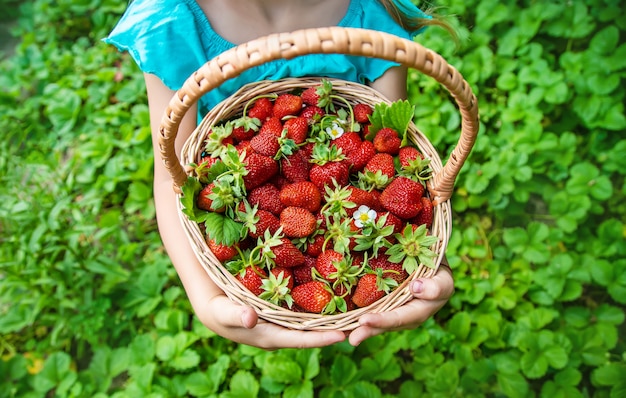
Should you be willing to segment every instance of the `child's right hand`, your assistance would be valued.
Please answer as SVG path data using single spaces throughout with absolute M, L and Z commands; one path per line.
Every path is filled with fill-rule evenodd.
M 253 346 L 268 350 L 273 350 L 281 348 L 308 348 L 328 346 L 345 340 L 346 336 L 342 331 L 300 331 L 290 329 L 259 319 L 253 308 L 240 305 L 233 302 L 224 294 L 218 294 L 195 310 L 204 325 L 219 335 L 236 342 Z

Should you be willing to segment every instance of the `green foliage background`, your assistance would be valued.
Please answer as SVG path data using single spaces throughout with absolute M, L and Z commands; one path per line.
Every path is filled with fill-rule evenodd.
M 458 30 L 468 38 L 456 49 L 447 36 L 432 28 L 418 40 L 441 54 L 465 76 L 479 97 L 482 127 L 477 143 L 457 182 L 454 200 L 454 227 L 448 255 L 456 277 L 456 294 L 439 314 L 417 330 L 386 334 L 369 340 L 356 349 L 344 344 L 322 349 L 264 351 L 228 342 L 198 324 L 158 239 L 151 196 L 152 161 L 148 115 L 142 77 L 130 58 L 101 42 L 128 4 L 121 0 L 36 0 L 25 2 L 1 0 L 2 18 L 19 18 L 9 27 L 18 41 L 15 48 L 5 46 L 0 66 L 0 240 L 0 397 L 418 397 L 626 397 L 626 371 L 624 309 L 626 302 L 626 119 L 624 115 L 626 66 L 626 6 L 618 0 L 533 1 L 449 0 L 439 2 L 446 14 L 456 14 Z M 457 139 L 460 119 L 452 103 L 433 80 L 411 74 L 411 101 L 417 105 L 417 124 L 446 157 Z

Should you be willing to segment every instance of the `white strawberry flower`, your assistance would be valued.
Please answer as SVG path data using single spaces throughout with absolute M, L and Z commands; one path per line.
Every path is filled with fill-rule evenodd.
M 355 225 L 360 228 L 364 227 L 364 225 L 371 223 L 375 221 L 377 215 L 376 211 L 362 204 L 353 214 L 353 218 L 355 221 Z
M 333 141 L 334 140 L 338 138 L 343 135 L 344 131 L 344 130 L 338 123 L 334 122 L 333 122 L 332 126 L 326 128 L 326 132 L 330 137 Z

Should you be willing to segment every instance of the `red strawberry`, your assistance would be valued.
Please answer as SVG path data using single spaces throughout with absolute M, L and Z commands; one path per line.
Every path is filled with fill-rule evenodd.
M 270 183 L 266 183 L 250 191 L 247 198 L 249 203 L 253 206 L 256 205 L 259 210 L 265 210 L 270 212 L 277 216 L 278 216 L 285 206 L 283 204 L 280 200 L 280 191 L 276 186 Z
M 311 106 L 307 105 L 301 111 L 299 116 L 305 118 L 310 125 L 315 123 L 319 121 L 323 116 L 324 118 L 325 112 L 320 107 L 316 106 Z
M 341 150 L 344 155 L 348 156 L 359 148 L 362 142 L 361 138 L 358 133 L 354 132 L 346 132 L 339 137 L 332 141 L 332 145 L 334 145 Z
M 265 156 L 274 157 L 280 149 L 279 137 L 267 132 L 253 136 L 250 141 L 250 145 L 253 150 L 258 153 Z
M 282 211 L 280 215 L 280 225 L 285 236 L 293 238 L 302 238 L 310 235 L 317 229 L 317 221 L 315 216 L 308 210 L 301 207 L 289 206 Z
M 405 177 L 399 176 L 394 179 L 383 191 L 380 197 L 380 202 L 383 207 L 395 215 L 403 219 L 410 219 L 416 216 L 422 208 L 421 198 L 424 192 L 424 188 L 422 184 Z
M 369 264 L 371 268 L 375 271 L 380 268 L 384 271 L 392 271 L 390 272 L 385 272 L 384 275 L 385 277 L 390 278 L 394 280 L 399 284 L 403 282 L 409 275 L 403 268 L 402 263 L 393 263 L 388 260 L 390 258 L 384 254 L 379 254 L 377 257 L 369 259 Z
M 274 106 L 272 110 L 272 116 L 282 119 L 283 117 L 291 115 L 296 115 L 300 112 L 302 108 L 303 102 L 302 98 L 299 96 L 287 93 L 283 93 L 278 95 L 278 96 L 274 102 Z
M 307 155 L 303 150 L 299 150 L 290 155 L 280 158 L 281 171 L 285 178 L 291 182 L 308 181 L 309 175 L 310 163 L 308 162 Z
M 398 154 L 400 147 L 401 143 L 401 139 L 396 131 L 390 128 L 381 128 L 376 134 L 373 139 L 373 143 L 377 151 L 383 153 L 388 153 L 394 155 Z
M 311 256 L 309 255 L 305 255 L 305 260 L 303 265 L 291 268 L 293 269 L 293 274 L 295 281 L 297 285 L 303 284 L 309 282 L 313 280 L 312 271 L 315 265 L 316 261 L 316 257 Z
M 374 195 L 367 191 L 363 189 L 349 185 L 347 188 L 351 192 L 347 200 L 348 201 L 356 204 L 356 206 L 350 209 L 346 209 L 349 216 L 350 216 L 360 207 L 358 206 L 364 205 L 371 209 L 376 209 L 380 207 L 380 205 L 377 201 L 377 199 Z
M 334 181 L 341 186 L 345 186 L 349 180 L 349 167 L 347 163 L 343 162 L 332 161 L 322 165 L 318 164 L 315 164 L 311 167 L 309 175 L 311 181 L 323 192 L 325 191 L 325 186 L 334 187 Z
M 358 148 L 347 156 L 349 164 L 351 165 L 351 172 L 357 172 L 362 171 L 366 165 L 372 158 L 376 153 L 374 145 L 371 141 L 364 140 L 360 144 Z
M 337 273 L 338 270 L 337 267 L 344 258 L 343 254 L 340 253 L 331 249 L 329 249 L 321 253 L 317 258 L 315 266 L 316 269 L 323 278 L 330 282 L 337 280 L 329 276 L 332 274 Z
M 272 112 L 273 104 L 271 100 L 267 97 L 263 97 L 256 100 L 252 108 L 248 112 L 248 116 L 252 118 L 256 118 L 263 122 L 269 117 L 271 116 Z
M 275 234 L 280 227 L 280 222 L 277 216 L 268 211 L 264 210 L 257 210 L 256 215 L 258 218 L 254 231 L 249 229 L 249 236 L 253 238 L 258 238 L 264 236 L 265 231 L 268 230 L 272 235 Z
M 229 260 L 236 256 L 238 253 L 236 246 L 230 246 L 222 244 L 219 244 L 214 240 L 207 237 L 206 241 L 207 241 L 208 246 L 211 251 L 220 262 L 224 262 Z
M 280 192 L 280 201 L 286 206 L 296 206 L 304 208 L 311 212 L 315 212 L 319 210 L 321 206 L 322 195 L 318 187 L 313 183 L 309 181 L 301 181 L 286 185 Z
M 264 292 L 261 287 L 262 283 L 262 279 L 267 277 L 267 273 L 262 269 L 256 266 L 252 265 L 253 266 L 248 266 L 243 269 L 235 275 L 236 279 L 240 281 L 248 290 L 257 296 Z
M 291 268 L 281 267 L 274 267 L 269 271 L 273 274 L 274 274 L 278 279 L 281 273 L 283 274 L 283 279 L 288 281 L 287 288 L 292 289 L 294 285 L 294 281 L 293 272 Z
M 323 234 L 319 234 L 314 236 L 313 241 L 308 242 L 305 253 L 311 256 L 315 257 L 319 256 L 322 252 L 325 239 L 325 237 Z
M 268 134 L 273 135 L 277 137 L 281 137 L 284 126 L 280 119 L 275 117 L 269 117 L 261 126 L 258 133 L 259 135 L 264 134 Z
M 247 129 L 243 126 L 238 126 L 240 127 L 234 127 L 232 132 L 231 135 L 233 138 L 239 142 L 247 140 L 250 140 L 256 133 L 255 129 L 250 129 L 252 128 Z
M 356 104 L 353 108 L 353 111 L 355 120 L 359 123 L 369 123 L 369 116 L 372 114 L 373 110 L 371 106 L 367 104 L 363 103 L 358 103 L 360 104 Z
M 206 211 L 219 212 L 223 212 L 227 209 L 224 207 L 217 209 L 212 209 L 213 200 L 208 196 L 213 193 L 213 189 L 215 185 L 213 182 L 206 186 L 199 192 L 196 200 L 196 204 L 198 208 Z
M 294 117 L 286 120 L 283 127 L 287 129 L 287 138 L 293 140 L 296 144 L 300 144 L 304 142 L 307 138 L 309 125 L 307 119 L 303 117 Z
M 318 93 L 317 92 L 319 86 L 312 86 L 303 91 L 301 95 L 304 104 L 306 104 L 312 106 L 317 106 L 320 97 Z
M 366 274 L 361 277 L 358 282 L 352 298 L 353 303 L 360 308 L 366 307 L 383 297 L 385 294 L 384 290 L 380 289 L 377 282 L 377 274 Z
M 400 233 L 404 227 L 404 223 L 400 218 L 389 212 L 379 212 L 377 215 L 377 220 L 381 217 L 386 216 L 386 220 L 384 224 L 384 227 L 391 225 L 394 227 L 393 233 Z
M 333 298 L 333 295 L 325 283 L 318 281 L 312 281 L 301 285 L 295 286 L 292 290 L 291 294 L 294 301 L 297 305 L 306 311 L 318 314 L 323 312 L 326 306 L 330 303 Z
M 424 224 L 428 227 L 431 227 L 432 225 L 434 214 L 434 207 L 432 201 L 428 197 L 424 196 L 421 199 L 422 207 L 421 211 L 414 218 L 409 221 L 418 226 Z
M 269 180 L 278 172 L 278 163 L 270 157 L 252 152 L 254 153 L 247 153 L 243 161 L 248 172 L 243 178 L 246 189 L 250 190 L 261 185 Z
M 421 153 L 417 148 L 410 146 L 406 146 L 399 149 L 398 158 L 402 167 L 406 167 L 409 166 L 409 162 L 418 158 L 423 159 L 423 155 Z
M 241 155 L 244 151 L 247 153 L 254 151 L 250 145 L 250 140 L 242 140 L 244 141 L 240 141 L 235 147 L 239 155 L 240 154 Z
M 304 254 L 287 238 L 281 238 L 281 244 L 273 247 L 272 246 L 271 250 L 275 256 L 274 261 L 276 266 L 289 267 L 295 267 L 304 264 Z
M 395 175 L 395 168 L 394 163 L 393 156 L 387 153 L 377 153 L 370 159 L 363 170 L 368 171 L 375 173 L 379 170 L 391 180 Z

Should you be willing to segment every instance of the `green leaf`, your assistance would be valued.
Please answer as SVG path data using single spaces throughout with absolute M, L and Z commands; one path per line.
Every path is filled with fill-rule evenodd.
M 230 381 L 230 390 L 222 395 L 223 397 L 232 398 L 257 398 L 259 390 L 259 385 L 257 381 L 251 373 L 245 370 L 238 370 L 232 377 Z
M 268 357 L 264 365 L 263 374 L 280 383 L 291 384 L 301 381 L 302 377 L 302 370 L 297 362 L 285 355 L 276 355 Z
M 385 128 L 390 128 L 396 131 L 402 140 L 402 146 L 408 145 L 408 135 L 406 134 L 409 124 L 412 120 L 414 113 L 414 106 L 405 100 L 399 100 L 389 104 L 382 102 L 375 105 L 373 112 L 370 116 L 371 124 L 366 139 L 371 140 L 380 129 Z
M 283 398 L 314 398 L 314 390 L 312 381 L 308 380 L 305 380 L 300 383 L 288 386 L 284 391 L 282 395 Z
M 497 377 L 497 381 L 502 391 L 507 397 L 514 398 L 524 398 L 527 396 L 529 389 L 529 382 L 520 374 L 516 372 L 508 374 L 499 373 Z
M 335 358 L 331 366 L 330 371 L 331 383 L 335 386 L 344 386 L 349 384 L 353 380 L 357 373 L 357 368 L 354 362 L 350 359 L 343 355 L 339 355 L 335 357 Z
M 245 226 L 243 224 L 235 221 L 226 215 L 218 213 L 208 213 L 205 218 L 205 224 L 208 236 L 219 244 L 229 245 L 233 245 L 238 242 L 241 238 L 242 231 Z
M 466 312 L 459 312 L 452 317 L 448 324 L 448 330 L 452 333 L 459 339 L 463 341 L 466 340 L 469 334 L 471 326 L 471 319 L 470 315 Z
M 610 386 L 614 385 L 623 380 L 626 379 L 626 365 L 618 363 L 610 363 L 597 368 L 592 371 L 591 378 L 592 383 L 597 386 Z

